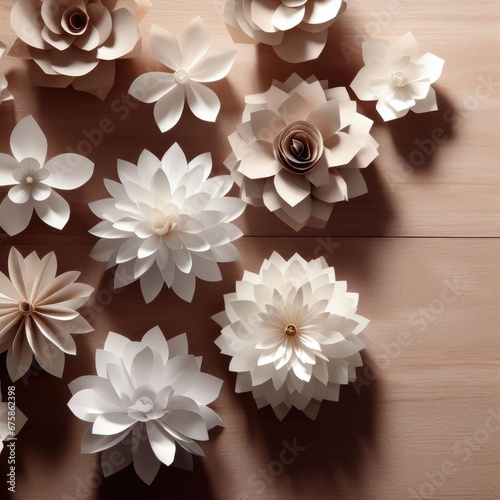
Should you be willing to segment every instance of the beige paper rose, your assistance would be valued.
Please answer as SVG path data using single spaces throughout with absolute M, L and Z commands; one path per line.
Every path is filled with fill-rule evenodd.
M 149 0 L 133 0 L 129 2 L 104 0 L 17 0 L 11 11 L 11 25 L 18 38 L 11 51 L 11 55 L 33 60 L 35 64 L 30 67 L 32 80 L 35 85 L 51 87 L 65 87 L 72 85 L 74 89 L 88 92 L 104 100 L 113 85 L 115 74 L 115 60 L 135 56 L 140 47 L 140 34 L 137 24 L 144 16 L 150 5 Z

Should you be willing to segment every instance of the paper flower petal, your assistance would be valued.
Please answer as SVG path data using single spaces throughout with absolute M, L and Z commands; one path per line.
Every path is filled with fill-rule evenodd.
M 165 95 L 159 99 L 154 108 L 154 116 L 159 128 L 162 132 L 166 132 L 175 126 L 181 117 L 184 106 L 185 92 L 184 87 L 176 86 Z
M 220 109 L 220 101 L 216 94 L 210 89 L 194 81 L 192 84 L 186 87 L 186 96 L 188 104 L 192 112 L 201 120 L 215 122 L 215 121 Z
M 3 450 L 4 442 L 8 442 L 13 439 L 18 439 L 16 437 L 26 423 L 27 422 L 27 418 L 17 406 L 12 404 L 12 398 L 15 397 L 11 387 L 8 387 L 7 396 L 5 399 L 9 402 L 2 402 L 2 398 L 0 393 L 0 452 Z
M 57 189 L 70 190 L 78 188 L 87 182 L 92 177 L 94 166 L 93 162 L 82 156 L 69 153 L 64 153 L 53 158 L 46 163 L 44 168 L 51 174 L 45 181 L 47 185 Z
M 105 366 L 97 369 L 101 376 L 85 376 L 75 380 L 69 386 L 73 395 L 67 406 L 79 418 L 92 423 L 85 433 L 82 442 L 82 453 L 91 453 L 103 450 L 118 450 L 129 458 L 126 462 L 133 462 L 135 471 L 144 482 L 151 484 L 157 474 L 161 464 L 176 465 L 177 454 L 183 456 L 185 451 L 202 455 L 202 451 L 195 440 L 208 440 L 208 430 L 221 422 L 218 415 L 206 406 L 217 398 L 222 384 L 221 380 L 200 371 L 201 359 L 189 355 L 185 333 L 167 341 L 158 326 L 146 333 L 141 342 L 133 342 L 118 334 L 110 333 L 102 351 L 98 351 L 99 356 L 108 360 Z M 131 432 L 132 440 L 124 441 Z M 107 455 L 103 453 L 102 458 L 103 464 Z M 109 472 L 114 473 L 122 468 L 118 468 Z M 95 363 L 99 365 L 98 356 Z

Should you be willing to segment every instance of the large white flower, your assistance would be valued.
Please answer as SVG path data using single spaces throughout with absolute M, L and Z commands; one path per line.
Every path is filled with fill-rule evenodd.
M 144 482 L 150 484 L 158 473 L 161 463 L 191 470 L 193 464 L 192 455 L 205 456 L 197 441 L 209 440 L 208 431 L 221 423 L 219 416 L 207 406 L 218 397 L 223 381 L 201 371 L 201 358 L 188 354 L 187 336 L 183 334 L 166 341 L 159 327 L 155 327 L 145 334 L 141 342 L 133 342 L 115 333 L 109 333 L 103 350 L 97 350 L 96 357 L 97 376 L 83 376 L 68 384 L 73 396 L 67 405 L 78 418 L 92 423 L 82 438 L 82 453 L 93 453 L 102 451 L 102 463 L 117 463 L 109 458 L 110 454 L 120 452 L 123 460 L 115 470 L 109 470 L 109 465 L 102 471 L 106 476 L 119 471 L 133 462 L 135 470 Z
M 388 41 L 380 39 L 364 41 L 362 48 L 365 66 L 359 71 L 351 85 L 358 98 L 362 100 L 378 100 L 376 107 L 379 113 L 386 122 L 406 115 L 410 109 L 416 113 L 422 113 L 437 110 L 436 94 L 431 85 L 441 76 L 444 60 L 430 53 L 422 55 L 418 43 L 410 32 L 390 44 Z
M 13 99 L 12 95 L 8 89 L 8 83 L 6 78 L 2 72 L 0 70 L 0 103 L 4 101 L 5 101 Z M 6 48 L 5 43 L 4 45 L 1 41 L 0 44 L 0 58 L 1 58 Z
M 358 294 L 346 292 L 346 281 L 336 281 L 334 271 L 322 257 L 308 262 L 297 254 L 286 262 L 278 253 L 273 253 L 269 260 L 264 261 L 258 274 L 245 271 L 242 281 L 236 282 L 236 292 L 224 296 L 226 310 L 213 317 L 223 328 L 220 336 L 215 342 L 224 354 L 231 356 L 230 370 L 237 373 L 236 392 L 251 391 L 259 408 L 270 404 L 279 420 L 284 418 L 292 406 L 301 410 L 313 420 L 316 416 L 322 400 L 338 401 L 340 384 L 345 384 L 355 379 L 355 368 L 363 364 L 359 352 L 369 344 L 361 332 L 369 321 L 356 314 Z
M 42 369 L 58 377 L 62 377 L 65 361 L 65 354 L 76 354 L 76 345 L 71 335 L 93 331 L 92 327 L 77 311 L 87 300 L 93 290 L 92 286 L 75 282 L 81 273 L 72 271 L 56 276 L 57 260 L 53 251 L 40 259 L 34 251 L 25 258 L 13 247 L 9 253 L 8 266 L 10 279 L 0 272 L 0 352 L 7 351 L 7 369 L 12 380 L 16 380 L 25 374 L 31 366 L 33 356 Z
M 88 92 L 104 100 L 113 85 L 115 76 L 115 59 L 137 56 L 140 50 L 140 33 L 137 25 L 144 16 L 150 6 L 149 0 L 109 1 L 104 0 L 16 0 L 11 11 L 11 26 L 19 37 L 10 54 L 34 60 L 30 68 L 32 80 L 36 85 L 52 87 L 66 87 L 70 85 L 77 90 Z
M 47 139 L 32 116 L 28 116 L 18 123 L 11 134 L 10 143 L 14 157 L 0 153 L 0 186 L 12 186 L 0 205 L 0 225 L 10 236 L 22 231 L 28 226 L 34 209 L 44 223 L 61 230 L 68 221 L 70 214 L 69 203 L 53 189 L 71 190 L 80 187 L 92 177 L 94 164 L 82 155 L 66 153 L 56 156 L 45 163 L 47 152 Z
M 8 386 L 7 393 L 6 402 L 2 402 L 2 396 L 0 391 L 0 452 L 2 452 L 4 445 L 4 441 L 9 441 L 15 438 L 27 421 L 27 417 L 22 412 L 15 403 L 15 388 Z
M 105 180 L 105 184 L 112 197 L 89 204 L 92 211 L 103 220 L 89 232 L 101 238 L 90 255 L 98 261 L 108 261 L 109 267 L 118 264 L 114 287 L 121 287 L 139 279 L 144 298 L 148 303 L 154 299 L 165 284 L 186 301 L 191 301 L 195 290 L 195 277 L 208 281 L 218 281 L 222 279 L 217 262 L 232 262 L 240 256 L 232 242 L 242 236 L 241 230 L 230 223 L 242 213 L 246 204 L 237 198 L 224 196 L 233 185 L 230 176 L 219 176 L 208 179 L 212 166 L 211 155 L 207 153 L 198 156 L 188 163 L 181 149 L 176 142 L 160 160 L 147 150 L 143 151 L 136 166 L 122 160 L 118 160 L 118 173 L 121 183 Z
M 247 96 L 241 124 L 229 138 L 233 151 L 224 164 L 231 170 L 232 177 L 241 188 L 240 198 L 255 206 L 265 206 L 296 231 L 305 226 L 324 227 L 330 216 L 334 203 L 367 193 L 367 187 L 359 170 L 369 165 L 378 155 L 378 145 L 369 133 L 373 122 L 356 111 L 356 103 L 350 99 L 345 87 L 327 88 L 327 83 L 312 77 L 305 82 L 295 73 L 284 83 L 275 81 L 266 93 Z
M 215 122 L 220 109 L 220 101 L 216 94 L 201 83 L 217 81 L 225 77 L 232 67 L 236 54 L 236 50 L 222 49 L 210 49 L 210 34 L 201 18 L 197 17 L 187 25 L 184 31 L 178 38 L 168 31 L 153 25 L 151 30 L 150 45 L 154 56 L 163 64 L 174 71 L 174 73 L 152 72 L 141 75 L 131 85 L 129 93 L 140 101 L 147 103 L 156 102 L 154 109 L 155 119 L 162 133 L 169 130 L 178 122 L 183 111 L 185 99 L 193 114 L 202 120 Z
M 226 24 L 234 40 L 241 43 L 262 43 L 271 45 L 278 56 L 285 61 L 295 63 L 316 59 L 321 53 L 327 41 L 328 29 L 338 17 L 345 11 L 346 3 L 341 0 L 228 0 L 225 5 L 224 14 Z

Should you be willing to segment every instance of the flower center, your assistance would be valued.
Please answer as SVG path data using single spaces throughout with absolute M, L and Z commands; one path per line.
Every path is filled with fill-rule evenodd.
M 153 410 L 154 406 L 153 403 L 149 397 L 143 396 L 138 399 L 133 406 L 130 407 L 130 409 L 141 413 L 145 415 L 149 413 Z
M 170 232 L 174 229 L 177 224 L 178 220 L 176 214 L 169 214 L 171 215 L 166 215 L 162 218 L 158 218 L 152 221 L 152 227 L 153 231 L 157 233 L 158 235 L 162 236 Z
M 30 302 L 26 301 L 21 301 L 20 303 L 19 301 L 18 307 L 22 314 L 25 315 L 29 315 L 33 312 L 34 308 L 32 304 Z
M 190 74 L 188 70 L 184 69 L 180 69 L 176 71 L 175 70 L 174 77 L 175 81 L 180 85 L 186 85 L 190 80 Z
M 285 328 L 285 334 L 288 336 L 295 336 L 297 333 L 297 327 L 293 324 L 288 324 Z
M 69 33 L 75 35 L 82 33 L 86 28 L 88 24 L 88 17 L 86 13 L 80 9 L 75 7 L 67 9 L 63 16 L 62 23 L 65 30 Z
M 397 87 L 402 87 L 406 85 L 407 81 L 407 77 L 405 73 L 401 71 L 397 71 L 392 74 L 390 78 L 392 84 Z
M 32 184 L 34 181 L 34 177 L 32 176 L 27 176 L 25 180 L 26 183 L 28 184 Z

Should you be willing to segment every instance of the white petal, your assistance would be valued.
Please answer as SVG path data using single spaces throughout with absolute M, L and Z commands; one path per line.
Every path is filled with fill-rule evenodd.
M 44 202 L 35 202 L 34 206 L 36 212 L 41 219 L 47 224 L 58 229 L 62 229 L 66 224 L 69 219 L 70 213 L 70 209 L 69 205 L 64 198 L 54 191 L 52 191 L 49 197 Z
M 169 92 L 158 100 L 154 108 L 154 116 L 158 126 L 162 132 L 166 132 L 175 126 L 181 117 L 184 106 L 185 94 L 184 88 L 178 85 Z
M 230 71 L 236 56 L 236 50 L 220 49 L 210 49 L 200 61 L 191 68 L 190 73 L 192 79 L 198 82 L 211 82 L 219 80 L 225 77 Z
M 197 82 L 190 82 L 186 87 L 186 95 L 189 107 L 195 116 L 205 121 L 215 122 L 221 106 L 219 99 L 216 94 L 212 90 Z
M 124 56 L 132 51 L 137 44 L 138 36 L 138 30 L 135 18 L 131 12 L 125 8 L 120 8 L 111 12 L 112 22 L 112 32 L 104 44 L 99 47 L 97 51 L 97 58 L 104 60 L 113 60 Z
M 179 44 L 176 37 L 168 31 L 155 25 L 151 26 L 150 43 L 150 47 L 155 58 L 168 67 L 174 70 L 180 69 L 181 59 Z
M 182 60 L 181 65 L 183 69 L 189 70 L 207 53 L 210 43 L 210 33 L 199 15 L 189 23 L 179 37 L 178 41 Z
M 0 205 L 0 225 L 9 236 L 12 236 L 21 232 L 27 227 L 31 219 L 33 211 L 33 202 L 30 200 L 23 204 L 19 204 L 13 203 L 7 195 Z
M 155 102 L 172 90 L 177 84 L 172 73 L 158 72 L 150 72 L 137 77 L 133 82 L 129 89 L 129 94 L 142 102 L 147 103 Z
M 44 165 L 47 152 L 47 140 L 44 134 L 34 118 L 30 115 L 21 120 L 16 126 L 13 131 L 10 140 L 11 149 L 16 159 L 20 162 L 26 158 L 33 158 L 38 161 L 40 166 Z
M 57 189 L 70 190 L 78 188 L 87 182 L 92 176 L 94 168 L 94 163 L 82 155 L 77 154 L 65 153 L 57 156 L 49 160 L 44 167 L 50 174 L 45 183 L 50 186 Z

